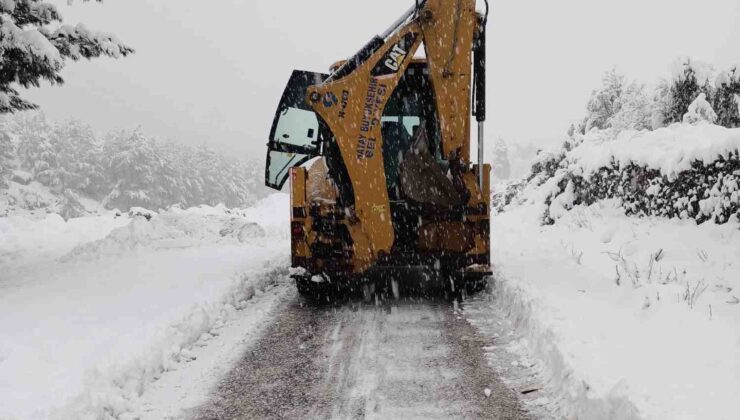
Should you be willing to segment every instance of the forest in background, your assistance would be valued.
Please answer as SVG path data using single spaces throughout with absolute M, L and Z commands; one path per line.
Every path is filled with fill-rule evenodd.
M 8 191 L 13 183 L 17 186 L 27 186 L 34 182 L 45 186 L 62 200 L 59 211 L 70 217 L 85 214 L 78 198 L 87 197 L 100 202 L 106 208 L 124 210 L 134 207 L 157 209 L 177 205 L 188 207 L 203 204 L 214 205 L 223 204 L 229 207 L 240 207 L 250 205 L 265 194 L 262 182 L 261 164 L 256 161 L 232 158 L 216 152 L 205 146 L 193 147 L 148 136 L 139 128 L 115 131 L 99 136 L 85 123 L 75 120 L 58 123 L 50 123 L 42 113 L 28 112 L 5 117 L 0 120 L 0 193 Z M 18 197 L 9 197 L 7 204 L 21 208 L 42 207 L 44 203 L 22 203 Z

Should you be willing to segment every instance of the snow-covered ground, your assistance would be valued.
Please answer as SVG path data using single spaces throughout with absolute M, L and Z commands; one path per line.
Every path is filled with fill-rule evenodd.
M 249 330 L 258 330 L 281 296 L 293 290 L 286 285 L 289 245 L 286 195 L 274 195 L 248 210 L 232 211 L 219 207 L 203 207 L 186 210 L 171 209 L 152 218 L 106 215 L 64 221 L 57 216 L 0 218 L 0 419 L 90 418 L 135 417 L 164 418 L 189 405 L 198 405 L 216 380 L 216 365 L 236 356 L 249 340 Z M 178 385 L 157 390 L 157 382 L 170 380 Z M 180 372 L 172 372 L 188 361 L 195 367 Z M 230 328 L 244 331 L 222 337 L 220 332 Z
M 688 168 L 695 158 L 708 164 L 719 156 L 738 149 L 737 131 L 709 125 L 679 125 L 648 133 L 631 132 L 601 142 L 587 141 L 567 155 L 565 168 L 540 185 L 528 184 L 515 204 L 492 218 L 492 256 L 496 274 L 490 298 L 473 301 L 467 308 L 469 319 L 485 333 L 508 336 L 501 340 L 523 370 L 513 380 L 543 389 L 532 394 L 530 402 L 562 418 L 675 420 L 680 419 L 737 419 L 736 397 L 740 394 L 740 223 L 734 217 L 721 226 L 710 222 L 699 225 L 692 218 L 627 217 L 618 200 L 605 200 L 589 206 L 573 206 L 572 191 L 564 190 L 552 203 L 565 203 L 552 227 L 541 225 L 545 199 L 565 171 L 590 173 L 615 160 L 621 165 L 635 163 L 660 170 L 669 178 Z M 501 311 L 510 321 L 511 331 L 493 324 L 490 312 Z M 702 198 L 703 191 L 692 191 Z

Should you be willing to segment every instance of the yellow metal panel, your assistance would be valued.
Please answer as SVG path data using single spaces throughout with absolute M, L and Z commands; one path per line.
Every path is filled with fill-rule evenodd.
M 471 68 L 472 43 L 477 23 L 475 8 L 475 0 L 427 0 L 426 5 L 421 14 L 421 24 L 424 37 L 424 43 L 432 81 L 436 96 L 438 113 L 443 142 L 443 153 L 446 159 L 453 160 L 457 158 L 465 162 L 470 162 Z
M 306 169 L 302 167 L 295 167 L 290 169 L 291 201 L 291 207 L 302 207 L 306 206 Z M 292 211 L 291 213 L 291 219 L 292 217 Z
M 389 253 L 394 241 L 394 233 L 392 224 L 382 151 L 381 117 L 386 104 L 421 42 L 418 26 L 413 23 L 389 38 L 385 44 L 354 72 L 342 79 L 309 88 L 307 101 L 331 128 L 350 177 L 354 191 L 356 224 L 350 224 L 350 232 L 355 246 L 355 270 L 359 272 L 371 266 L 381 253 Z M 390 64 L 396 67 L 395 73 L 372 76 L 373 69 L 388 59 L 394 60 Z M 408 36 L 413 38 L 412 46 L 401 49 L 397 46 Z
M 301 223 L 304 227 L 305 237 L 296 239 L 291 231 L 291 241 L 292 257 L 299 257 L 308 258 L 311 254 L 307 240 L 310 232 L 311 223 L 311 219 L 308 215 L 308 205 L 306 192 L 307 170 L 303 167 L 295 167 L 290 169 L 291 213 L 291 222 Z M 294 212 L 294 208 L 303 208 L 307 217 L 303 218 L 296 218 Z

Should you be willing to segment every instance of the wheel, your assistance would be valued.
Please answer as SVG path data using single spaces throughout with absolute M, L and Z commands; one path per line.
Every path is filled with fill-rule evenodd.
M 391 287 L 393 298 L 396 300 L 400 300 L 400 291 L 399 284 L 398 280 L 394 278 L 394 279 L 391 280 Z
M 487 278 L 484 278 L 476 280 L 467 282 L 466 287 L 468 295 L 476 294 L 485 290 L 487 285 Z
M 319 303 L 324 302 L 329 302 L 332 298 L 332 289 L 325 284 L 321 283 L 316 283 L 308 279 L 296 279 L 296 286 L 299 294 L 307 300 Z

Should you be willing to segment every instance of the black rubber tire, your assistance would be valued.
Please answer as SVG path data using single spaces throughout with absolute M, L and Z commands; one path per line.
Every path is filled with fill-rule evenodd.
M 465 285 L 467 293 L 470 295 L 476 294 L 486 289 L 488 283 L 487 278 L 483 278 L 483 279 L 467 281 Z
M 316 283 L 308 279 L 296 279 L 296 286 L 300 295 L 306 299 L 317 302 L 325 302 L 332 296 L 331 289 L 324 283 Z

